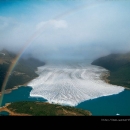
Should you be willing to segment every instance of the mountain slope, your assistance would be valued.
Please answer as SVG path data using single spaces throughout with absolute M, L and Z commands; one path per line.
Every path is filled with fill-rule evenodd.
M 100 59 L 97 59 L 90 64 L 95 65 L 101 66 L 109 70 L 110 72 L 110 76 L 107 78 L 109 79 L 111 84 L 119 85 L 130 88 L 130 51 L 129 53 L 121 54 L 111 54 L 107 56 L 99 58 Z
M 101 66 L 109 70 L 113 71 L 119 69 L 121 67 L 122 67 L 127 64 L 130 63 L 130 51 L 129 53 L 121 54 L 111 54 L 107 56 L 105 56 L 93 61 L 92 64 L 92 65 L 96 65 Z
M 38 76 L 35 72 L 35 70 L 36 70 L 38 66 L 43 66 L 45 63 L 33 58 L 28 58 L 30 59 L 20 59 L 13 70 L 9 78 L 7 83 L 6 88 L 7 89 L 13 88 L 15 86 L 24 84 L 28 82 L 34 78 Z M 1 90 L 1 89 L 3 82 L 6 77 L 5 77 L 11 64 L 15 58 L 16 56 L 16 54 L 15 54 L 4 49 L 5 50 L 0 51 L 0 92 Z

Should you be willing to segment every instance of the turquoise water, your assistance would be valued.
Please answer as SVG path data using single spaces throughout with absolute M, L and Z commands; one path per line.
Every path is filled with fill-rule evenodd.
M 91 100 L 86 101 L 79 104 L 76 108 L 81 108 L 87 110 L 88 110 L 93 114 L 91 115 L 98 116 L 115 116 L 117 113 L 121 115 L 122 116 L 130 116 L 130 90 L 124 90 L 124 91 L 118 94 L 110 96 L 106 96 L 98 98 Z M 6 105 L 4 104 L 6 103 L 20 101 L 39 101 L 43 102 L 48 101 L 43 98 L 38 97 L 33 98 L 29 96 L 32 89 L 31 87 L 21 87 L 17 89 L 12 91 L 11 93 L 7 94 L 4 95 L 2 106 Z
M 5 111 L 1 111 L 3 112 L 0 112 L 0 116 L 8 116 L 9 114 L 9 113 Z
M 19 87 L 18 89 L 14 90 L 10 93 L 6 94 L 4 94 L 2 105 L 3 107 L 5 104 L 6 103 L 12 102 L 23 101 L 44 101 L 42 102 L 48 101 L 43 98 L 39 97 L 37 97 L 33 98 L 28 95 L 30 95 L 30 91 L 33 89 L 30 87 Z
M 97 116 L 116 116 L 117 113 L 121 115 L 119 116 L 130 116 L 130 90 L 124 90 L 124 91 L 118 94 L 110 96 L 106 96 L 91 100 L 86 101 L 81 103 L 77 106 L 75 107 L 79 108 L 86 109 L 90 111 L 91 111 L 92 115 Z

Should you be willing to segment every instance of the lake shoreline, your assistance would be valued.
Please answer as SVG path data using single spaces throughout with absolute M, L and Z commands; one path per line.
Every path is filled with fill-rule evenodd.
M 21 87 L 31 87 L 32 88 L 31 86 L 27 86 L 27 84 L 37 77 L 33 78 L 32 80 L 29 81 L 30 81 L 22 85 L 18 85 L 11 88 L 10 89 L 6 89 L 4 90 L 4 94 L 8 94 L 11 93 L 13 90 L 15 90 Z M 0 92 L 0 97 L 2 95 L 2 92 Z M 38 76 L 37 76 L 38 77 Z
M 18 89 L 20 87 L 28 87 L 30 86 L 26 86 L 26 84 L 22 85 L 20 85 L 13 87 L 14 88 L 4 90 L 4 94 L 8 94 L 12 92 L 14 90 Z M 1 91 L 0 93 L 0 97 L 2 95 Z
M 5 105 L 6 106 L 0 107 L 0 112 L 3 112 L 4 111 L 9 113 L 9 116 L 32 116 L 28 114 L 18 113 L 14 112 L 7 108 L 11 103 L 6 103 Z
M 108 79 L 110 75 L 110 72 L 106 72 L 108 73 L 105 72 L 104 74 L 101 75 L 101 79 L 107 83 L 112 85 L 116 85 L 115 84 L 111 84 L 109 79 Z M 130 88 L 124 86 L 120 86 L 123 87 L 125 89 L 130 90 Z

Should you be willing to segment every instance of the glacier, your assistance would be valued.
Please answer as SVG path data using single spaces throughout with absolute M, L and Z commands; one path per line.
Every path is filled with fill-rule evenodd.
M 27 83 L 29 84 L 27 85 L 32 87 L 30 94 L 31 97 L 42 97 L 48 101 L 50 103 L 52 103 L 64 105 L 75 106 L 84 101 L 104 96 L 106 96 L 121 93 L 124 89 L 124 87 L 110 84 L 107 83 L 101 78 L 104 73 L 108 73 L 108 70 L 98 66 L 87 64 L 79 63 L 77 64 L 62 64 L 58 65 L 52 64 L 47 64 L 37 68 L 39 69 L 35 72 L 40 76 Z

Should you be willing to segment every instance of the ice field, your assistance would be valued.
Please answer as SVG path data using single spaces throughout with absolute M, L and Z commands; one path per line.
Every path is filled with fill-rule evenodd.
M 33 80 L 27 85 L 32 87 L 33 88 L 31 92 L 30 91 L 30 96 L 39 96 L 44 98 L 48 100 L 48 102 L 52 103 L 56 103 L 60 104 L 65 105 L 75 106 L 82 102 L 86 100 L 97 98 L 102 96 L 106 96 L 110 95 L 117 94 L 123 91 L 124 89 L 123 87 L 109 84 L 102 80 L 101 79 L 101 75 L 108 72 L 107 70 L 103 68 L 98 66 L 82 64 L 78 64 L 54 65 L 49 64 L 38 68 L 37 72 L 40 76 Z

